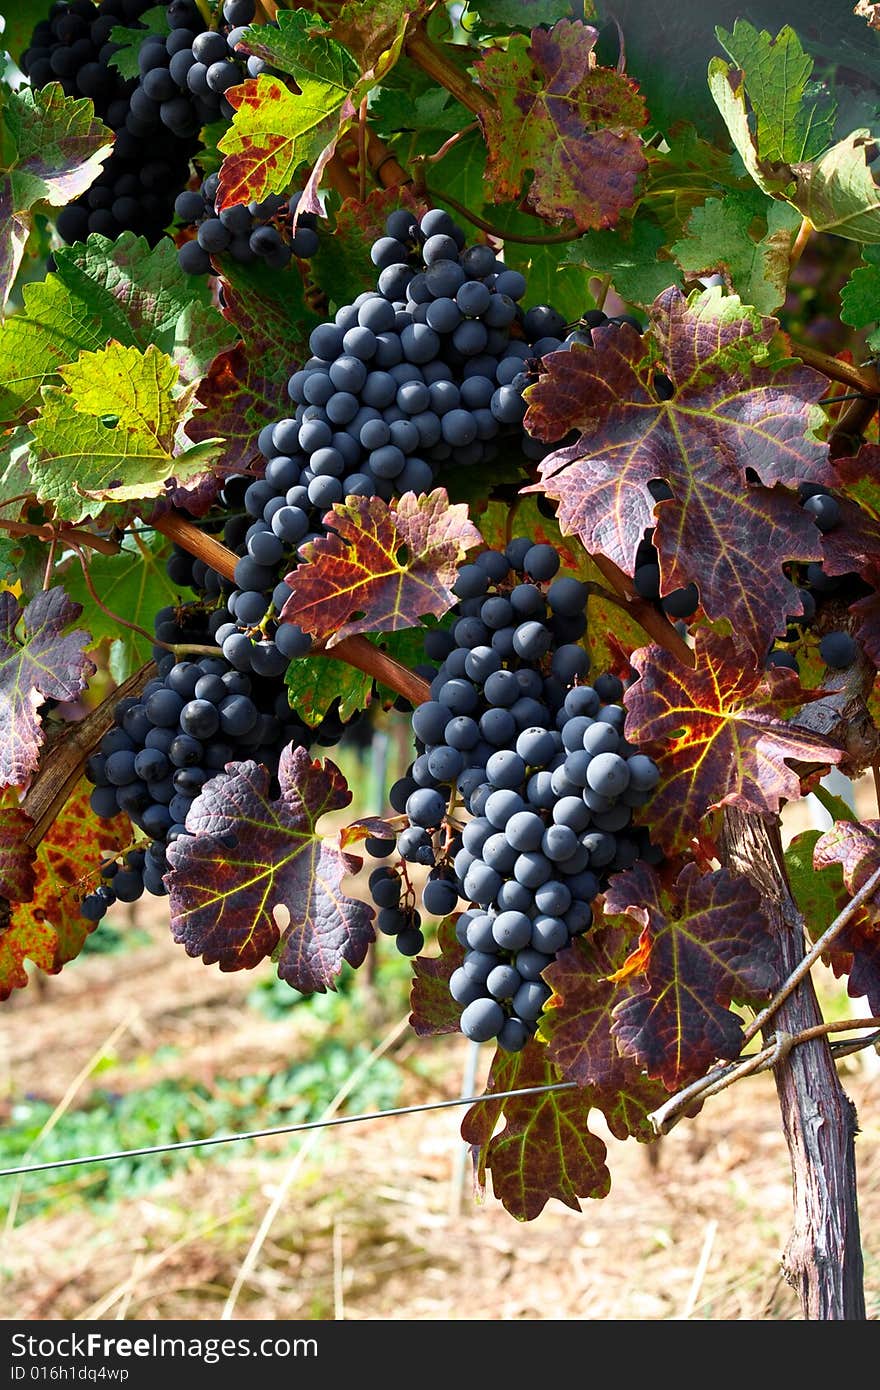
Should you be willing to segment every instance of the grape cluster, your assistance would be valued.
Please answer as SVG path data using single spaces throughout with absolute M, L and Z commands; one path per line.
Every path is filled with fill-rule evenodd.
M 532 1034 L 550 991 L 541 974 L 558 952 L 591 926 L 591 901 L 615 871 L 656 855 L 645 830 L 631 827 L 632 809 L 645 805 L 658 779 L 657 765 L 625 741 L 621 681 L 608 673 L 585 685 L 589 657 L 578 641 L 585 631 L 586 586 L 572 577 L 556 577 L 560 561 L 555 549 L 523 537 L 512 540 L 504 552 L 488 550 L 460 570 L 454 591 L 460 599 L 453 628 L 429 632 L 425 649 L 442 663 L 431 684 L 431 699 L 416 708 L 412 720 L 418 757 L 390 793 L 391 804 L 408 822 L 395 841 L 368 839 L 365 848 L 378 857 L 399 856 L 398 866 L 380 865 L 369 877 L 381 932 L 395 936 L 404 955 L 421 949 L 422 935 L 407 863 L 429 868 L 421 905 L 434 916 L 447 916 L 462 899 L 471 906 L 459 916 L 456 931 L 466 957 L 449 982 L 453 998 L 462 1006 L 461 1029 L 477 1042 L 497 1038 L 501 1048 L 517 1052 Z
M 236 46 L 256 12 L 255 0 L 227 0 L 222 9 L 226 26 L 223 32 L 206 28 L 194 0 L 173 0 L 166 12 L 171 31 L 169 35 L 148 35 L 139 51 L 140 80 L 130 99 L 130 129 L 147 136 L 162 123 L 181 139 L 196 137 L 203 126 L 220 118 L 231 119 L 234 110 L 224 95 L 231 87 L 266 70 L 264 60 L 235 53 Z
M 178 661 L 159 644 L 154 649 L 158 672 L 139 697 L 121 700 L 114 711 L 114 724 L 86 765 L 86 773 L 93 785 L 91 807 L 100 818 L 110 819 L 123 811 L 150 842 L 127 853 L 123 865 L 107 864 L 100 887 L 84 899 L 81 911 L 88 920 L 98 922 L 114 900 L 133 902 L 144 892 L 165 895 L 162 875 L 168 872 L 166 846 L 184 833 L 187 811 L 205 783 L 233 760 L 254 759 L 276 774 L 282 749 L 289 744 L 307 748 L 313 741 L 329 747 L 340 739 L 345 728 L 334 706 L 316 730 L 308 730 L 290 707 L 282 679 L 247 676 L 216 655 Z M 176 609 L 166 608 L 156 615 L 155 632 L 159 641 L 180 645 L 205 644 L 211 640 L 201 604 Z
M 98 117 L 115 132 L 114 146 L 97 179 L 85 193 L 61 210 L 56 223 L 59 236 L 69 244 L 96 232 L 113 239 L 126 230 L 133 230 L 154 244 L 160 240 L 170 219 L 174 195 L 188 180 L 190 159 L 198 146 L 197 131 L 185 131 L 167 118 L 171 110 L 154 125 L 137 116 L 137 94 L 141 89 L 136 79 L 124 80 L 110 62 L 118 47 L 108 39 L 113 28 L 134 25 L 150 7 L 150 0 L 102 0 L 98 5 L 86 0 L 60 0 L 51 7 L 48 19 L 38 23 L 20 65 L 35 89 L 60 80 L 66 95 L 91 97 Z M 203 27 L 199 11 L 186 0 L 177 0 L 168 8 L 169 22 L 184 21 Z
M 291 223 L 300 196 L 286 197 L 270 195 L 260 202 L 235 205 L 219 212 L 214 205 L 220 176 L 211 172 L 196 190 L 186 189 L 175 200 L 175 211 L 181 222 L 196 229 L 196 236 L 182 245 L 178 254 L 180 266 L 186 273 L 199 275 L 214 273 L 213 260 L 227 255 L 237 264 L 249 264 L 262 260 L 272 269 L 284 269 L 292 258 L 309 259 L 318 250 L 317 218 L 310 214 L 300 215 L 295 232 Z
M 798 669 L 796 650 L 807 631 L 816 627 L 821 633 L 818 646 L 819 658 L 832 670 L 845 670 L 859 657 L 859 647 L 851 633 L 838 625 L 846 607 L 855 600 L 868 596 L 873 590 L 856 572 L 839 575 L 827 575 L 821 561 L 785 566 L 789 576 L 797 586 L 803 609 L 802 614 L 789 616 L 783 644 L 774 643 L 767 656 L 767 665 Z M 812 518 L 818 530 L 824 534 L 834 531 L 842 524 L 839 500 L 823 486 L 804 483 L 799 487 L 799 497 L 802 507 Z

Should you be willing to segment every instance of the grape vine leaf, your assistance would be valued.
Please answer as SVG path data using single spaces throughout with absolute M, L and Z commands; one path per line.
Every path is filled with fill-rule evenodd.
M 539 1022 L 539 1037 L 547 1043 L 547 1056 L 558 1068 L 563 1078 L 591 1090 L 593 1106 L 602 1110 L 612 1133 L 619 1140 L 631 1136 L 645 1143 L 657 1137 L 647 1117 L 667 1096 L 660 1081 L 646 1077 L 633 1058 L 621 1056 L 612 1034 L 614 1006 L 634 993 L 637 987 L 631 979 L 617 982 L 609 978 L 624 962 L 637 929 L 597 923 L 585 937 L 576 938 L 542 974 L 553 993 Z
M 815 939 L 823 933 L 847 902 L 841 867 L 839 863 L 820 869 L 814 866 L 813 856 L 816 844 L 823 833 L 818 830 L 808 830 L 794 836 L 785 851 L 786 870 L 793 896 L 810 935 Z
M 24 87 L 15 92 L 6 87 L 0 122 L 0 148 L 6 169 L 0 170 L 0 312 L 4 308 L 20 265 L 31 224 L 31 212 L 38 205 L 63 206 L 90 187 L 112 147 L 113 133 L 95 117 L 93 103 L 85 98 L 66 98 L 60 83 L 52 81 L 39 91 Z
M 738 120 L 729 130 L 748 169 L 752 158 L 769 171 L 780 165 L 796 165 L 812 160 L 825 151 L 833 140 L 835 104 L 823 91 L 807 96 L 814 63 L 792 28 L 786 24 L 774 38 L 766 31 L 759 31 L 745 19 L 738 19 L 729 33 L 719 28 L 716 34 L 735 65 L 732 70 L 719 58 L 709 64 L 709 85 L 724 114 L 716 92 L 724 78 L 732 91 L 726 102 L 736 101 Z M 746 115 L 745 97 L 751 106 L 751 122 Z
M 587 232 L 566 247 L 563 259 L 566 264 L 583 265 L 597 274 L 610 276 L 617 294 L 630 305 L 648 307 L 662 291 L 671 285 L 682 287 L 681 271 L 674 261 L 661 255 L 666 245 L 666 234 L 653 217 L 640 208 L 628 226 L 622 224 L 613 230 Z
M 794 838 L 786 851 L 786 866 L 798 907 L 803 914 L 810 937 L 815 941 L 821 937 L 840 912 L 848 906 L 853 891 L 844 883 L 843 862 L 848 861 L 861 882 L 867 881 L 860 858 L 860 849 L 853 850 L 858 834 L 847 844 L 837 833 L 841 828 L 839 823 L 829 831 L 830 841 L 821 855 L 824 862 L 822 866 L 814 859 L 816 845 L 823 837 L 823 833 L 815 830 L 807 831 Z M 856 910 L 822 955 L 838 978 L 847 977 L 847 991 L 851 998 L 867 996 L 872 1013 L 880 1012 L 880 930 L 876 902 L 868 902 Z M 864 848 L 876 857 L 876 847 L 867 843 Z M 872 826 L 880 828 L 880 822 L 874 821 Z
M 574 8 L 570 0 L 480 0 L 476 0 L 469 8 L 478 12 L 481 30 L 507 33 L 519 29 L 532 29 L 540 25 L 551 26 L 561 19 L 571 17 Z
M 662 292 L 650 310 L 652 328 L 646 343 L 628 324 L 594 329 L 592 347 L 576 345 L 543 358 L 544 373 L 525 391 L 527 432 L 550 443 L 576 429 L 579 439 L 550 453 L 538 467 L 543 480 L 524 491 L 543 491 L 559 503 L 558 518 L 564 531 L 576 534 L 590 553 L 604 555 L 632 576 L 636 551 L 646 529 L 653 526 L 660 564 L 662 593 L 696 582 L 703 611 L 712 621 L 727 620 L 761 664 L 774 634 L 784 632 L 788 615 L 798 614 L 801 600 L 781 566 L 792 558 L 817 559 L 821 548 L 816 528 L 793 494 L 774 485 L 812 481 L 833 486 L 835 476 L 824 443 L 814 436 L 823 419 L 817 402 L 826 388 L 820 373 L 778 357 L 771 344 L 777 325 L 715 288 L 686 297 L 674 287 Z M 656 505 L 649 483 L 666 480 L 675 497 Z M 654 374 L 658 369 L 670 380 L 673 395 L 657 389 Z M 747 480 L 751 468 L 760 485 Z
M 105 612 L 93 603 L 80 563 L 75 558 L 66 570 L 64 580 L 69 597 L 88 610 L 91 629 L 90 651 L 107 639 L 111 642 L 110 667 L 114 679 L 121 684 L 137 669 L 151 658 L 152 641 L 138 633 L 123 627 L 114 614 L 151 631 L 154 614 L 165 606 L 178 604 L 183 601 L 178 589 L 168 577 L 165 564 L 171 549 L 170 542 L 157 532 L 141 531 L 124 537 L 117 555 L 90 554 L 88 564 L 90 582 L 109 612 Z
M 353 54 L 360 69 L 365 71 L 376 67 L 384 54 L 398 44 L 403 30 L 422 19 L 433 6 L 433 0 L 347 0 L 329 26 L 332 35 Z
M 36 882 L 34 865 L 35 853 L 25 837 L 34 826 L 31 818 L 19 805 L 5 804 L 0 809 L 0 913 L 8 910 L 10 904 L 26 902 L 33 897 Z
M 533 175 L 523 198 L 527 206 L 553 223 L 570 216 L 581 230 L 608 227 L 635 201 L 638 181 L 647 166 L 638 132 L 648 120 L 644 102 L 633 81 L 612 69 L 593 66 L 593 51 L 598 31 L 578 21 L 560 20 L 551 30 L 533 29 L 530 38 L 515 34 L 504 51 L 491 50 L 473 67 L 490 101 L 478 111 L 489 152 L 485 178 L 496 202 L 514 198 L 522 192 L 528 172 Z
M 711 198 L 692 212 L 684 230 L 686 235 L 670 247 L 670 252 L 689 276 L 721 273 L 727 286 L 747 305 L 752 305 L 762 314 L 771 314 L 784 302 L 788 287 L 792 238 L 800 223 L 800 216 L 790 205 L 765 198 L 757 188 L 745 190 L 728 190 L 722 198 Z M 757 221 L 757 235 L 752 233 Z
M 167 355 L 150 346 L 143 352 L 112 341 L 104 350 L 81 354 L 76 362 L 59 369 L 65 387 L 44 386 L 42 409 L 31 425 L 37 452 L 30 468 L 36 496 L 52 502 L 60 518 L 78 522 L 96 511 L 95 502 L 122 502 L 163 495 L 168 479 L 186 480 L 203 472 L 220 451 L 222 440 L 210 439 L 177 452 L 177 433 L 191 412 L 195 383 L 175 395 L 180 369 Z
M 843 322 L 858 329 L 873 327 L 873 331 L 867 335 L 867 342 L 874 352 L 880 351 L 880 329 L 877 325 L 880 318 L 880 246 L 870 245 L 863 248 L 863 262 L 852 271 L 847 282 L 840 290 L 840 317 Z
M 166 5 L 157 5 L 137 16 L 137 28 L 118 25 L 111 30 L 109 42 L 114 46 L 114 51 L 108 59 L 108 66 L 114 67 L 126 80 L 140 77 L 139 56 L 142 44 L 150 35 L 160 35 L 165 38 L 171 31 L 169 24 Z
M 36 24 L 45 17 L 46 10 L 42 0 L 20 0 L 13 11 L 12 6 L 8 4 L 2 14 L 3 28 L 0 38 L 0 48 L 18 62 L 29 46 L 31 37 Z
M 218 435 L 225 441 L 222 457 L 213 467 L 214 494 L 225 476 L 252 471 L 259 459 L 255 439 L 264 425 L 279 418 L 279 399 L 284 399 L 288 377 L 308 354 L 308 337 L 320 319 L 305 303 L 302 279 L 291 271 L 281 276 L 264 266 L 226 266 L 220 281 L 223 299 L 223 315 L 241 341 L 218 354 L 197 390 L 196 399 L 203 409 L 186 424 L 186 436 L 200 443 Z M 212 489 L 201 490 L 202 502 L 211 501 Z
M 110 339 L 145 351 L 151 344 L 182 364 L 184 381 L 200 376 L 216 352 L 228 344 L 231 333 L 211 301 L 210 289 L 202 277 L 186 275 L 179 266 L 176 250 L 170 238 L 163 238 L 155 248 L 129 231 L 114 241 L 93 232 L 86 241 L 54 251 L 55 271 L 23 288 L 24 308 L 0 326 L 0 417 L 9 420 L 24 417 L 31 407 L 40 405 L 40 387 L 57 381 L 60 367 L 75 361 L 81 351 L 101 351 Z
M 633 653 L 631 663 L 640 676 L 625 693 L 626 736 L 654 758 L 660 771 L 660 781 L 641 817 L 650 826 L 652 839 L 668 853 L 687 847 L 708 811 L 731 803 L 762 815 L 776 815 L 782 802 L 801 796 L 801 778 L 786 761 L 828 765 L 841 761 L 842 749 L 786 720 L 790 708 L 814 700 L 821 692 L 803 691 L 795 672 L 782 668 L 756 669 L 743 662 L 741 650 L 732 639 L 701 629 L 695 637 L 696 668 L 680 663 L 671 653 L 654 645 Z
M 373 678 L 348 663 L 323 654 L 316 656 L 305 655 L 290 661 L 285 677 L 290 705 L 308 728 L 315 728 L 320 724 L 336 700 L 340 719 L 347 722 L 357 710 L 368 709 L 376 693 L 388 707 L 397 696 L 379 683 L 374 686 Z M 410 669 L 424 661 L 424 629 L 402 629 L 395 633 L 367 634 L 368 640 L 382 651 L 388 653 Z
M 430 957 L 418 956 L 413 961 L 414 978 L 410 996 L 411 1010 L 410 1023 L 417 1036 L 421 1037 L 455 1033 L 459 1028 L 461 1008 L 453 999 L 449 990 L 449 982 L 452 974 L 463 962 L 465 951 L 456 938 L 455 917 L 450 917 L 441 922 L 437 929 L 437 943 L 440 949 L 439 955 Z
M 356 119 L 360 105 L 377 82 L 394 66 L 401 51 L 409 15 L 398 7 L 396 30 L 381 29 L 390 45 L 379 54 L 375 64 L 362 73 L 348 47 L 338 42 L 323 21 L 305 9 L 278 12 L 275 25 L 250 26 L 241 40 L 245 48 L 294 80 L 297 90 L 294 94 L 280 77 L 262 75 L 230 89 L 226 95 L 235 112 L 232 124 L 217 146 L 224 155 L 216 203 L 218 210 L 289 189 L 299 167 L 309 165 L 311 170 L 297 208 L 302 212 L 322 213 L 316 191 L 323 171 L 335 151 L 338 140 Z
M 14 989 L 25 987 L 28 977 L 24 963 L 28 958 L 45 973 L 56 974 L 81 951 L 85 939 L 97 926 L 83 917 L 80 910 L 81 898 L 98 884 L 100 865 L 129 846 L 132 823 L 122 814 L 110 820 L 99 819 L 89 807 L 91 786 L 84 780 L 79 783 L 37 847 L 34 867 L 35 879 L 32 897 L 14 903 L 7 928 L 0 928 L 0 1000 L 6 1000 Z
M 371 907 L 345 895 L 340 888 L 344 874 L 359 869 L 360 859 L 344 852 L 318 834 L 316 826 L 321 817 L 350 803 L 351 795 L 342 775 L 332 762 L 311 762 L 306 749 L 289 746 L 282 752 L 278 773 L 281 796 L 270 800 L 268 770 L 252 762 L 230 763 L 226 772 L 208 782 L 189 810 L 186 834 L 168 848 L 170 871 L 165 880 L 170 894 L 173 937 L 191 954 L 226 971 L 252 968 L 268 955 L 277 961 L 279 977 L 304 994 L 335 989 L 334 980 L 344 961 L 357 968 L 374 938 Z
M 768 999 L 778 984 L 775 942 L 757 890 L 748 880 L 721 869 L 704 875 L 693 862 L 685 864 L 674 884 L 665 884 L 655 870 L 644 863 L 613 877 L 604 896 L 603 913 L 613 921 L 620 915 L 641 926 L 639 944 L 631 958 L 634 973 L 627 977 L 642 986 L 614 1006 L 612 1032 L 623 1055 L 633 1058 L 672 1092 L 703 1074 L 717 1058 L 737 1058 L 743 1044 L 741 1019 L 728 1008 L 733 999 L 750 1002 Z M 626 963 L 618 974 L 627 979 Z
M 491 1172 L 494 1193 L 510 1214 L 523 1221 L 538 1217 L 548 1201 L 554 1198 L 576 1211 L 581 1211 L 579 1197 L 600 1198 L 608 1194 L 611 1183 L 605 1144 L 588 1129 L 591 1094 L 575 1087 L 494 1101 L 485 1099 L 468 1110 L 461 1127 L 462 1138 L 476 1149 L 478 1181 L 483 1185 L 487 1170 Z M 547 1060 L 545 1048 L 533 1040 L 518 1054 L 495 1052 L 484 1094 L 491 1096 L 493 1092 L 553 1085 L 559 1081 L 559 1071 Z M 502 1113 L 506 1121 L 504 1129 L 495 1134 Z
M 390 504 L 377 497 L 354 496 L 333 506 L 323 520 L 334 531 L 302 547 L 305 562 L 285 578 L 292 590 L 280 617 L 295 622 L 330 649 L 349 635 L 370 631 L 391 631 L 414 626 L 427 614 L 441 616 L 457 602 L 452 590 L 458 567 L 467 550 L 481 543 L 481 535 L 468 519 L 465 505 L 450 505 L 445 490 L 441 487 L 428 494 L 407 493 Z
M 880 244 L 880 187 L 875 182 L 867 160 L 873 144 L 870 130 L 860 128 L 838 142 L 820 159 L 796 169 L 796 188 L 790 200 L 810 222 L 815 231 L 830 233 L 865 244 Z
M 840 864 L 845 886 L 850 896 L 857 895 L 880 866 L 880 820 L 868 820 L 860 821 L 838 821 L 817 840 L 814 850 L 813 863 L 815 869 L 820 870 L 835 864 Z M 874 922 L 880 921 L 880 887 L 866 900 L 865 909 Z
M 10 591 L 0 592 L 0 786 L 23 786 L 37 767 L 43 732 L 39 708 L 45 700 L 71 701 L 79 695 L 96 668 L 83 652 L 91 638 L 84 629 L 67 630 L 82 612 L 80 605 L 72 603 L 60 586 L 37 594 L 23 609 Z

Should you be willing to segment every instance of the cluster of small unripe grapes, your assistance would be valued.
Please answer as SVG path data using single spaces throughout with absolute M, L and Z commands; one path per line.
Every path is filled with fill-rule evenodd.
M 292 258 L 309 259 L 318 250 L 317 217 L 311 214 L 301 214 L 294 232 L 292 225 L 300 194 L 292 196 L 270 195 L 261 201 L 234 205 L 217 213 L 215 202 L 220 175 L 212 173 L 203 180 L 198 189 L 185 189 L 175 200 L 175 213 L 183 224 L 197 228 L 195 238 L 182 244 L 178 254 L 179 262 L 185 273 L 201 275 L 214 273 L 214 263 L 226 257 L 239 264 L 250 264 L 261 260 L 273 269 L 284 269 Z
M 86 774 L 94 785 L 90 800 L 95 813 L 106 820 L 125 812 L 145 843 L 129 851 L 121 863 L 107 863 L 100 886 L 83 900 L 81 912 L 89 920 L 99 922 L 114 901 L 134 902 L 144 892 L 165 895 L 162 877 L 168 870 L 166 847 L 184 833 L 187 811 L 205 783 L 232 761 L 255 759 L 275 774 L 282 749 L 291 743 L 298 747 L 335 745 L 345 728 L 334 706 L 317 729 L 309 730 L 290 707 L 285 685 L 277 672 L 272 678 L 243 674 L 219 656 L 194 655 L 192 660 L 179 660 L 163 646 L 155 645 L 157 673 L 138 698 L 123 699 L 116 707 L 113 726 L 87 763 Z M 160 642 L 182 646 L 211 644 L 202 605 L 162 609 L 155 617 L 155 635 Z
M 553 547 L 518 536 L 503 551 L 487 550 L 459 572 L 454 625 L 429 632 L 425 650 L 442 663 L 431 683 L 431 699 L 415 708 L 412 721 L 418 756 L 390 793 L 391 806 L 407 821 L 395 840 L 370 837 L 364 847 L 376 857 L 398 856 L 398 864 L 377 867 L 369 877 L 380 931 L 395 937 L 403 954 L 416 955 L 424 941 L 407 864 L 428 867 L 421 905 L 432 916 L 445 917 L 463 901 L 471 905 L 458 918 L 455 931 L 466 956 L 449 983 L 454 1000 L 462 1006 L 461 1029 L 473 1041 L 497 1039 L 502 1048 L 516 1052 L 526 1043 L 551 992 L 541 975 L 558 953 L 592 925 L 591 902 L 613 872 L 658 855 L 644 829 L 631 826 L 633 810 L 646 804 L 658 779 L 657 766 L 625 740 L 621 680 L 605 673 L 587 685 L 588 657 L 578 640 L 585 631 L 586 586 L 572 577 L 556 577 L 560 559 Z

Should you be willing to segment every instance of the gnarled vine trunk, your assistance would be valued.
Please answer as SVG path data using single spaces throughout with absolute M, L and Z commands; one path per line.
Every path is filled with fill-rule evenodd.
M 799 1292 L 805 1319 L 857 1320 L 866 1318 L 860 1238 L 854 1140 L 857 1130 L 856 1109 L 843 1090 L 826 1037 L 793 1047 L 777 1064 L 775 1075 L 785 1136 L 791 1159 L 795 1224 L 783 1258 L 783 1270 L 789 1283 Z M 721 839 L 722 862 L 747 878 L 760 890 L 769 919 L 777 932 L 782 979 L 787 978 L 805 954 L 804 922 L 789 891 L 778 825 L 774 821 L 727 807 Z M 810 976 L 806 977 L 773 1016 L 776 1030 L 794 1035 L 823 1021 Z

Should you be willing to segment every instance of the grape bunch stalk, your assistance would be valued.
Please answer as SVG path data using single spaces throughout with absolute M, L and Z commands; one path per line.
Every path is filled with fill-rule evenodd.
M 446 917 L 464 900 L 455 934 L 466 955 L 449 982 L 453 998 L 462 1008 L 460 1027 L 474 1041 L 496 1040 L 505 1051 L 519 1051 L 533 1033 L 551 991 L 541 976 L 556 955 L 592 925 L 591 903 L 613 872 L 659 858 L 646 830 L 632 825 L 633 811 L 647 804 L 659 777 L 657 765 L 625 739 L 622 680 L 607 673 L 586 684 L 589 660 L 582 644 L 587 587 L 572 576 L 557 577 L 560 560 L 555 548 L 516 536 L 503 551 L 487 550 L 460 571 L 454 588 L 459 599 L 452 628 L 429 632 L 425 650 L 442 662 L 430 686 L 431 698 L 414 709 L 412 724 L 418 756 L 389 797 L 405 824 L 394 839 L 371 835 L 364 847 L 378 859 L 398 855 L 397 865 L 381 864 L 368 879 L 381 931 L 394 937 L 403 955 L 418 954 L 424 939 L 408 864 L 429 869 L 421 904 L 431 916 Z

